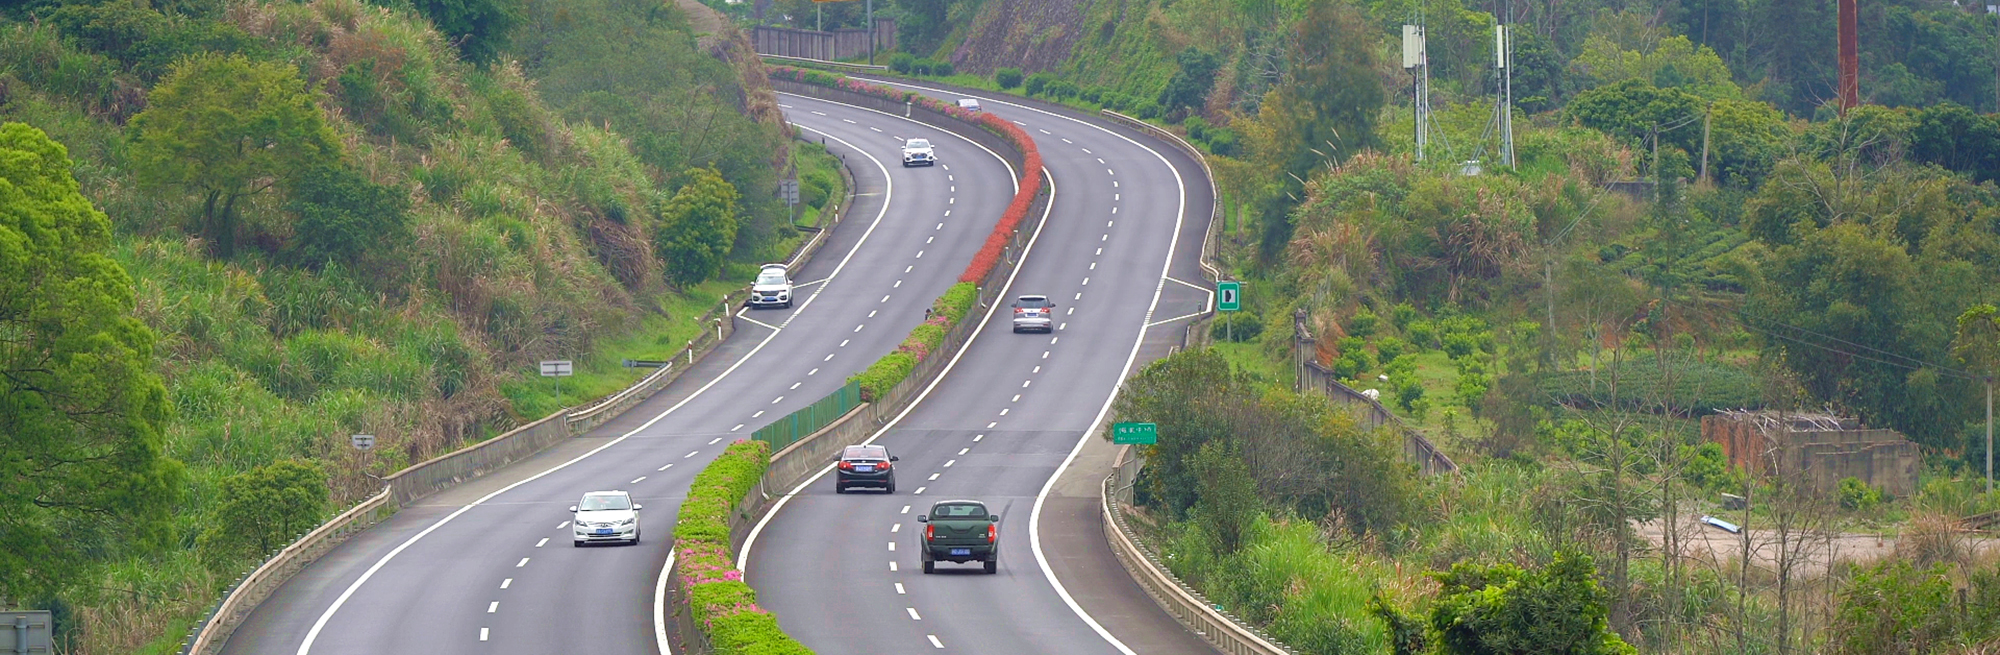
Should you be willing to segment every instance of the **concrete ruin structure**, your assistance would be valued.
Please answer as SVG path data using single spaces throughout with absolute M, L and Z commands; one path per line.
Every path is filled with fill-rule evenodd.
M 1843 478 L 1854 477 L 1897 497 L 1915 494 L 1920 456 L 1918 446 L 1893 429 L 1867 429 L 1856 419 L 1817 413 L 1736 410 L 1703 416 L 1700 429 L 1704 440 L 1722 445 L 1733 467 L 1760 475 L 1799 479 L 1822 492 L 1831 492 Z

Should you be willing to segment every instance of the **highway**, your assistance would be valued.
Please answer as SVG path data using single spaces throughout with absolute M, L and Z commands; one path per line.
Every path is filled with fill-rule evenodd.
M 1006 302 L 999 303 L 969 347 L 919 403 L 873 439 L 899 457 L 897 495 L 861 491 L 835 496 L 830 475 L 810 480 L 774 508 L 741 557 L 761 605 L 775 612 L 786 631 L 822 655 L 887 652 L 1022 653 L 1215 653 L 1152 603 L 1112 558 L 1098 519 L 1098 484 L 1108 472 L 1113 449 L 1096 434 L 1120 379 L 1180 344 L 1187 318 L 1211 300 L 1197 263 L 1213 200 L 1198 163 L 1155 140 L 1070 112 L 1050 113 L 985 96 L 984 109 L 1020 124 L 1037 142 L 1052 174 L 1054 197 L 1048 219 L 1007 294 L 1046 294 L 1055 302 L 1059 328 L 1053 334 L 1013 334 Z M 923 575 L 916 547 L 923 526 L 915 520 L 935 501 L 958 498 L 981 499 L 1001 515 L 999 574 L 982 575 L 976 565 L 939 564 L 937 575 Z
M 239 654 L 532 653 L 596 652 L 630 654 L 659 652 L 652 601 L 670 546 L 674 515 L 694 474 L 732 441 L 835 390 L 848 375 L 893 349 L 955 279 L 990 231 L 1014 193 L 1014 171 L 998 157 L 961 138 L 898 117 L 794 96 L 779 96 L 787 117 L 846 158 L 858 179 L 857 201 L 813 261 L 795 273 L 797 309 L 740 312 L 736 333 L 679 380 L 645 403 L 595 430 L 514 465 L 419 501 L 350 540 L 292 578 L 254 612 L 227 643 L 226 652 Z M 642 541 L 636 546 L 571 547 L 567 508 L 586 490 L 627 489 L 641 505 Z M 925 137 L 938 145 L 939 167 L 902 169 L 900 138 Z

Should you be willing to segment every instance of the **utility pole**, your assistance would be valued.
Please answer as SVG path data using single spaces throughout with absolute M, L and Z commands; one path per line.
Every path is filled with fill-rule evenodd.
M 1703 182 L 1709 181 L 1708 172 L 1708 166 L 1710 139 L 1710 130 L 1713 106 L 1713 101 L 1710 101 L 1703 117 L 1703 136 L 1700 168 L 1698 179 Z
M 1993 469 L 1993 393 L 1994 379 L 1990 375 L 1985 379 L 1986 393 L 1986 449 L 1985 457 L 1986 471 L 1986 493 L 1990 496 L 1993 491 L 1994 474 Z
M 876 26 L 872 16 L 872 4 L 873 0 L 867 0 L 866 5 L 866 14 L 867 30 L 870 38 L 869 51 L 869 65 L 874 65 L 877 39 Z
M 1839 114 L 1844 117 L 1848 110 L 1858 105 L 1858 37 L 1856 0 L 1838 0 L 1838 43 L 1839 71 L 1838 84 Z
M 1511 118 L 1511 45 L 1509 24 L 1502 22 L 1496 25 L 1496 65 L 1500 87 L 1500 94 L 1497 117 L 1501 147 L 1500 157 L 1502 165 L 1511 167 L 1516 166 Z M 1511 6 L 1506 13 L 1511 14 Z

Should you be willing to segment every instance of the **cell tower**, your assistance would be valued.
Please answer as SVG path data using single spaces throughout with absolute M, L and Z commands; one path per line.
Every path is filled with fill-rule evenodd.
M 1413 95 L 1415 151 L 1415 161 L 1426 161 L 1426 152 L 1431 133 L 1436 132 L 1442 137 L 1442 132 L 1436 125 L 1429 100 L 1430 90 L 1428 71 L 1428 61 L 1422 11 L 1420 7 L 1416 24 L 1403 25 L 1403 67 L 1412 72 L 1413 84 Z

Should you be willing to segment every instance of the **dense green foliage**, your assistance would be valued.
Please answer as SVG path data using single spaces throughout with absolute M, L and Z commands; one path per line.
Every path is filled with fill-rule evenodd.
M 656 210 L 660 220 L 655 228 L 655 250 L 668 262 L 665 271 L 668 281 L 682 285 L 696 284 L 719 273 L 729 249 L 734 243 L 737 230 L 737 190 L 712 168 L 691 170 L 686 174 L 691 180 Z
M 37 215 L 28 201 L 7 201 L 16 225 L 43 225 L 10 242 L 21 270 L 0 306 L 18 308 L 33 330 L 9 342 L 8 360 L 69 362 L 16 380 L 61 396 L 8 392 L 6 466 L 31 466 L 0 485 L 9 601 L 56 608 L 63 646 L 75 652 L 168 652 L 233 578 L 334 510 L 379 491 L 377 477 L 556 409 L 616 390 L 637 377 L 619 358 L 669 359 L 700 329 L 694 320 L 794 238 L 769 191 L 789 153 L 756 65 L 698 42 L 693 19 L 671 4 L 590 3 L 228 2 L 192 0 L 146 3 L 51 0 L 0 7 L 0 119 L 39 127 L 57 146 L 9 140 L 10 153 L 67 153 L 73 161 L 14 155 L 7 171 L 63 172 L 73 195 Z M 738 195 L 737 230 L 702 284 L 671 288 L 653 243 L 659 208 L 711 162 Z M 628 72 L 650 74 L 616 95 L 661 111 L 706 111 L 707 130 L 664 129 L 569 107 Z M 476 13 L 513 6 L 523 21 L 565 19 L 523 40 Z M 558 392 L 532 373 L 536 359 L 575 359 L 579 374 Z M 529 73 L 564 70 L 562 112 L 550 109 Z M 440 33 L 423 10 L 470 10 L 471 30 Z M 354 452 L 345 435 L 377 434 L 375 451 Z M 719 22 L 705 31 L 728 48 L 742 40 Z M 20 181 L 24 194 L 54 198 L 56 186 Z M 605 40 L 605 24 L 631 29 Z
M 155 332 L 132 316 L 134 297 L 131 278 L 111 256 L 111 226 L 105 215 L 80 193 L 66 149 L 32 126 L 11 122 L 0 126 L 0 320 L 6 336 L 0 343 L 0 507 L 0 598 L 43 598 L 89 575 L 103 548 L 137 554 L 171 544 L 166 529 L 186 479 L 180 464 L 165 453 L 163 430 L 170 414 L 166 391 L 154 369 Z
M 1199 507 L 1210 488 L 1204 471 L 1223 471 L 1223 452 L 1247 463 L 1246 474 L 1261 502 L 1233 497 L 1207 509 L 1205 521 L 1220 521 L 1217 511 L 1255 513 L 1261 505 L 1313 520 L 1339 512 L 1355 531 L 1384 530 L 1409 519 L 1416 492 L 1392 433 L 1359 430 L 1349 416 L 1320 398 L 1267 389 L 1232 369 L 1220 354 L 1206 348 L 1186 351 L 1151 364 L 1126 383 L 1113 408 L 1119 421 L 1148 421 L 1159 425 L 1160 443 L 1146 448 L 1149 461 L 1138 482 L 1145 497 L 1178 518 Z M 1235 515 L 1228 524 L 1242 526 L 1248 517 Z M 1216 492 L 1235 493 L 1235 487 L 1216 487 Z
M 327 474 L 316 462 L 283 460 L 225 478 L 220 484 L 220 499 L 215 509 L 217 519 L 201 538 L 201 546 L 208 558 L 218 560 L 264 555 L 288 544 L 320 523 L 328 503 Z
M 315 167 L 326 166 L 338 158 L 339 147 L 314 98 L 291 68 L 274 63 L 257 63 L 241 56 L 202 55 L 179 62 L 148 96 L 148 109 L 132 118 L 133 162 L 141 182 L 158 186 L 177 185 L 202 197 L 202 220 L 192 231 L 211 240 L 219 257 L 233 257 L 238 236 L 238 203 Z
M 409 0 L 410 4 L 429 20 L 438 32 L 454 43 L 465 60 L 484 66 L 500 57 L 511 33 L 521 22 L 520 0 Z
M 1637 652 L 1608 628 L 1606 616 L 1607 594 L 1598 586 L 1590 557 L 1560 553 L 1541 571 L 1527 571 L 1506 563 L 1487 565 L 1461 563 L 1435 576 L 1442 587 L 1430 614 L 1431 627 L 1439 634 L 1442 651 L 1454 655 L 1606 655 Z

